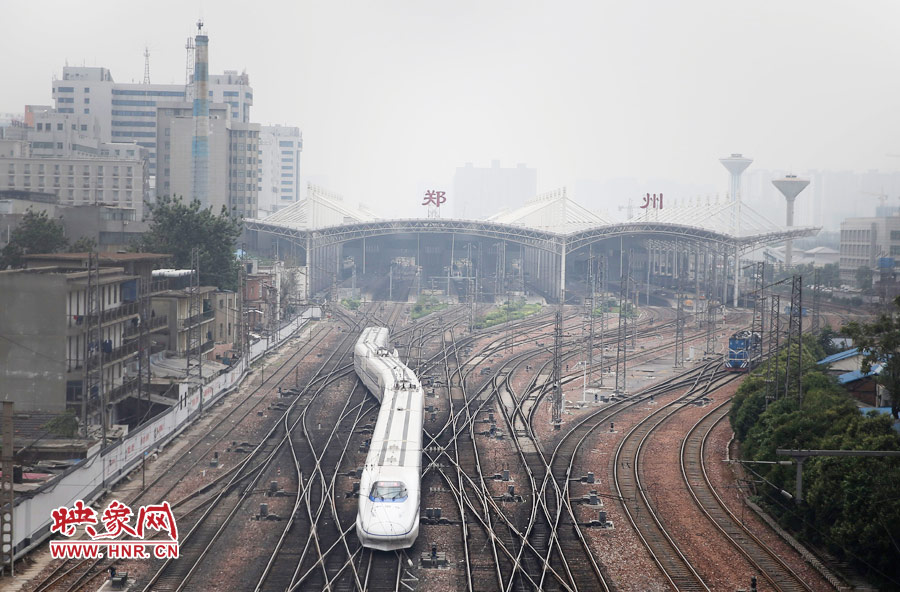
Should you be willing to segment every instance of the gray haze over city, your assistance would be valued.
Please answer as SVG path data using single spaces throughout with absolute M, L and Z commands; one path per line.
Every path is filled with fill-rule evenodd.
M 889 205 L 900 206 L 900 119 L 897 115 L 900 3 L 895 1 L 637 2 L 230 2 L 163 1 L 141 4 L 106 1 L 77 3 L 52 0 L 38 3 L 14 2 L 4 5 L 1 112 L 21 113 L 25 104 L 51 104 L 51 81 L 67 65 L 104 66 L 122 83 L 143 79 L 145 45 L 150 48 L 152 82 L 181 84 L 185 77 L 185 41 L 201 16 L 210 37 L 210 71 L 245 70 L 255 91 L 252 121 L 300 126 L 304 135 L 302 175 L 367 206 L 380 216 L 424 216 L 421 195 L 426 188 L 447 190 L 452 214 L 462 211 L 452 200 L 452 174 L 467 162 L 486 167 L 496 158 L 507 168 L 522 162 L 536 169 L 539 192 L 565 186 L 577 202 L 624 219 L 619 207 L 647 192 L 664 192 L 670 200 L 727 193 L 729 177 L 717 159 L 738 151 L 756 160 L 744 176 L 744 202 L 774 221 L 784 223 L 784 203 L 769 181 L 789 171 L 813 180 L 797 202 L 797 224 L 836 228 L 843 217 L 872 215 L 883 191 Z

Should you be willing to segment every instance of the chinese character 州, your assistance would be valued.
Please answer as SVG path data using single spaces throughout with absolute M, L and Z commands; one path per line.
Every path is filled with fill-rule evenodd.
M 425 192 L 425 196 L 424 200 L 421 205 L 427 205 L 431 204 L 437 207 L 446 202 L 445 192 L 443 191 L 429 190 Z
M 61 507 L 56 509 L 51 512 L 51 517 L 53 521 L 51 528 L 51 532 L 58 532 L 68 537 L 72 536 L 75 532 L 75 527 L 81 525 L 87 525 L 85 531 L 92 537 L 96 536 L 96 531 L 92 525 L 97 525 L 97 518 L 95 509 L 85 506 L 82 500 L 77 500 L 72 508 Z
M 644 203 L 640 207 L 641 209 L 645 209 L 652 206 L 652 209 L 663 209 L 663 195 L 661 192 L 658 196 L 655 194 L 652 195 L 648 193 L 643 197 Z

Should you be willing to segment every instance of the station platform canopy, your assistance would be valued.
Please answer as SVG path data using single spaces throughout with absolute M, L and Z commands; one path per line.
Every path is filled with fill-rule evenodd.
M 402 233 L 440 232 L 482 235 L 492 239 L 509 240 L 556 251 L 571 250 L 597 240 L 625 235 L 639 235 L 651 241 L 671 241 L 677 238 L 727 245 L 743 252 L 792 239 L 815 235 L 820 229 L 816 227 L 786 227 L 772 222 L 745 204 L 725 198 L 698 198 L 667 201 L 662 209 L 645 208 L 626 222 L 615 221 L 608 214 L 593 211 L 571 200 L 565 187 L 539 195 L 518 208 L 503 210 L 485 220 L 466 220 L 442 218 L 380 218 L 363 206 L 353 207 L 346 203 L 341 196 L 311 184 L 306 198 L 265 218 L 245 221 L 246 229 L 297 239 L 310 238 L 317 245 L 334 244 L 354 239 Z

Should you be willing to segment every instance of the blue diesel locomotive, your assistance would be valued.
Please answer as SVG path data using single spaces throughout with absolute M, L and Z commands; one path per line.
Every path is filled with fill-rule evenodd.
M 735 333 L 729 338 L 728 350 L 725 362 L 725 370 L 735 372 L 748 372 L 758 364 L 761 358 L 762 351 L 760 334 L 747 330 L 743 330 Z

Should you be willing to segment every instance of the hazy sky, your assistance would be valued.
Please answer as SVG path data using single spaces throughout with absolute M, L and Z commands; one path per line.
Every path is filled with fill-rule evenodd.
M 737 151 L 753 157 L 760 168 L 805 170 L 809 169 L 898 170 L 900 143 L 898 59 L 900 55 L 900 4 L 897 0 L 835 1 L 826 0 L 601 2 L 447 1 L 196 2 L 192 0 L 47 2 L 5 2 L 0 47 L 0 111 L 21 113 L 24 103 L 50 104 L 51 76 L 61 74 L 64 64 L 109 67 L 116 82 L 143 79 L 143 48 L 150 46 L 152 82 L 184 81 L 185 41 L 201 14 L 210 35 L 210 72 L 247 69 L 254 92 L 253 121 L 301 126 L 304 136 L 303 173 L 327 176 L 329 187 L 384 214 L 419 214 L 417 188 L 423 182 L 449 187 L 454 169 L 468 161 L 485 166 L 496 157 L 507 167 L 521 161 L 537 169 L 541 191 L 588 179 L 600 182 L 619 177 L 660 178 L 727 191 L 727 175 L 716 159 Z

